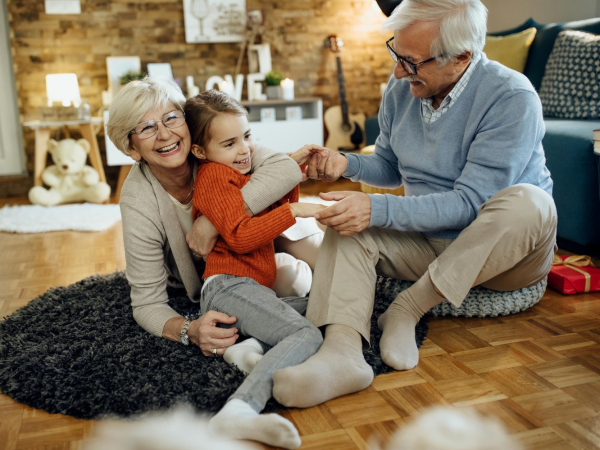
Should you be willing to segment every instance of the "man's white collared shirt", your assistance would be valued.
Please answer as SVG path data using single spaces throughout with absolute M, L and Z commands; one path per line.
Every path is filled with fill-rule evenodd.
M 422 112 L 425 123 L 433 123 L 443 115 L 447 111 L 451 108 L 465 88 L 470 79 L 475 67 L 481 58 L 481 52 L 473 56 L 468 68 L 449 94 L 445 97 L 440 106 L 437 110 L 432 107 L 432 99 L 430 98 L 421 99 Z

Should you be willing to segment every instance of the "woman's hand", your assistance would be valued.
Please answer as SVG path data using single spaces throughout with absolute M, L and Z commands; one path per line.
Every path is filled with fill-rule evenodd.
M 191 322 L 187 333 L 191 342 L 199 347 L 204 356 L 214 356 L 213 349 L 216 349 L 217 356 L 222 356 L 226 348 L 234 344 L 239 337 L 237 328 L 221 328 L 216 325 L 220 323 L 232 325 L 237 321 L 236 316 L 229 316 L 223 313 L 214 311 L 209 311 L 199 318 Z
M 213 249 L 219 236 L 219 232 L 205 216 L 201 216 L 195 220 L 190 231 L 185 237 L 189 247 L 196 256 L 202 256 L 205 261 L 209 254 Z
M 290 203 L 290 207 L 292 211 L 294 218 L 303 218 L 314 217 L 316 213 L 321 211 L 327 207 L 321 204 L 317 204 L 304 202 L 296 202 L 294 203 Z

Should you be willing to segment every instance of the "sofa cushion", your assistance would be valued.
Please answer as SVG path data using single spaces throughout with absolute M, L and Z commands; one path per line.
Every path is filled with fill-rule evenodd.
M 539 91 L 544 73 L 546 63 L 554 45 L 554 42 L 560 31 L 567 29 L 588 32 L 594 34 L 600 34 L 600 18 L 596 18 L 578 21 L 563 23 L 546 24 L 538 23 L 534 20 L 530 18 L 524 23 L 516 27 L 511 29 L 489 34 L 491 36 L 500 36 L 517 33 L 531 27 L 535 27 L 537 30 L 536 36 L 530 48 L 528 57 L 524 72 L 538 92 Z
M 563 30 L 558 36 L 548 60 L 540 91 L 540 98 L 542 102 L 545 117 L 551 117 L 573 119 L 600 119 L 600 36 L 579 31 Z
M 600 128 L 600 121 L 545 119 L 546 133 L 542 141 L 546 157 L 546 164 L 554 181 L 553 194 L 558 213 L 558 226 L 557 235 L 561 238 L 583 246 L 591 246 L 600 244 L 600 204 L 598 178 L 596 167 L 597 163 L 592 144 L 593 130 Z
M 521 73 L 523 73 L 530 47 L 535 37 L 537 30 L 535 26 L 516 33 L 503 36 L 487 36 L 485 45 L 483 51 L 489 59 L 499 62 L 505 66 Z
M 557 24 L 534 24 L 538 31 L 531 47 L 524 73 L 529 79 L 537 90 L 539 91 L 544 73 L 546 64 L 555 42 L 556 38 L 561 31 L 566 30 L 572 30 L 588 32 L 594 34 L 600 34 L 600 18 Z
M 530 17 L 526 22 L 514 28 L 497 32 L 489 33 L 488 32 L 488 36 L 504 36 L 513 34 L 518 33 L 532 27 L 536 27 L 540 25 Z

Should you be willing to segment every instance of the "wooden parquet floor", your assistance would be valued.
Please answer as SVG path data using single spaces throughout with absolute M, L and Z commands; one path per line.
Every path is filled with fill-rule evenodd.
M 482 319 L 438 318 L 431 320 L 429 334 L 420 352 L 420 362 L 414 370 L 378 376 L 370 387 L 361 392 L 336 399 L 319 406 L 303 410 L 291 409 L 280 413 L 297 426 L 303 441 L 302 449 L 344 450 L 365 449 L 368 438 L 375 433 L 384 440 L 420 410 L 431 405 L 453 405 L 458 408 L 471 406 L 483 413 L 498 418 L 529 449 L 600 449 L 600 293 L 564 296 L 550 288 L 540 303 L 528 311 L 508 317 Z M 61 232 L 21 235 L 0 232 L 0 318 L 10 314 L 51 287 L 70 284 L 93 274 L 105 274 L 125 268 L 120 224 L 106 231 L 93 233 Z M 18 403 L 0 394 L 0 450 L 73 450 L 82 448 L 82 441 L 93 433 L 96 422 L 48 413 Z

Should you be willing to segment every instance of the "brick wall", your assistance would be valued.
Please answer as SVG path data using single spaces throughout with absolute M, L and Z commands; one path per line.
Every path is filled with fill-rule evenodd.
M 98 0 L 81 2 L 82 13 L 78 15 L 45 15 L 43 0 L 8 0 L 11 41 L 21 117 L 22 121 L 33 118 L 45 95 L 45 74 L 71 72 L 78 74 L 81 93 L 96 113 L 101 105 L 101 92 L 107 89 L 106 56 L 140 56 L 143 70 L 151 62 L 170 62 L 175 78 L 194 77 L 195 84 L 202 89 L 209 76 L 234 73 L 240 47 L 239 43 L 207 44 L 186 44 L 184 32 L 183 0 Z M 393 65 L 383 45 L 388 34 L 378 30 L 385 18 L 381 12 L 372 10 L 372 0 L 262 0 L 247 0 L 247 10 L 262 9 L 272 45 L 273 66 L 295 81 L 296 96 L 320 96 L 325 108 L 339 103 L 335 56 L 322 45 L 327 35 L 336 34 L 345 41 L 342 57 L 350 113 L 363 112 L 368 116 L 376 114 L 380 102 L 379 83 L 387 81 Z M 32 182 L 0 182 L 0 197 L 25 195 Z M 33 131 L 24 128 L 28 172 L 33 170 Z M 109 183 L 115 187 L 118 168 L 106 167 Z M 248 74 L 248 63 L 244 60 L 241 73 Z M 103 152 L 103 139 L 101 135 L 98 141 Z

